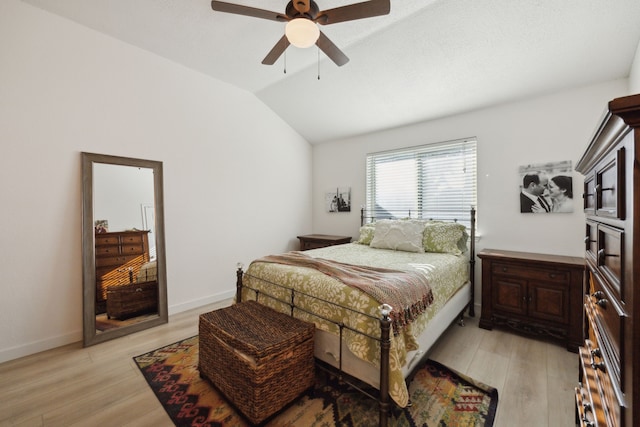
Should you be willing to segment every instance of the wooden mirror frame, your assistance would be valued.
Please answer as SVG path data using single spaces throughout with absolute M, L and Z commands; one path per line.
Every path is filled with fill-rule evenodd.
M 83 343 L 85 347 L 156 326 L 168 322 L 166 268 L 164 228 L 163 175 L 163 162 L 82 152 L 82 242 L 83 264 Z M 158 292 L 158 305 L 157 316 L 129 325 L 97 333 L 95 312 L 96 292 L 95 239 L 93 207 L 93 165 L 96 163 L 127 166 L 153 169 L 154 176 L 155 242 L 156 248 Z

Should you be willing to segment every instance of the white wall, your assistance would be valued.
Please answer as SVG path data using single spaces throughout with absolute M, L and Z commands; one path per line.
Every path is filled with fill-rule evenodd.
M 311 146 L 253 95 L 16 0 L 0 1 L 0 203 L 0 362 L 81 339 L 82 319 L 81 210 L 80 151 L 163 161 L 169 310 L 170 314 L 233 295 L 237 260 L 246 263 L 260 255 L 297 248 L 296 234 L 311 232 Z
M 629 90 L 630 94 L 636 94 L 640 93 L 640 43 L 639 41 L 635 54 L 634 60 L 632 64 L 630 73 L 629 78 Z
M 339 234 L 358 236 L 359 210 L 365 199 L 365 157 L 366 153 L 468 137 L 478 137 L 478 232 L 481 236 L 477 249 L 490 248 L 579 256 L 583 255 L 584 216 L 580 207 L 583 177 L 574 171 L 574 213 L 549 215 L 521 214 L 519 210 L 519 183 L 518 166 L 529 164 L 570 160 L 575 164 L 586 147 L 608 101 L 612 98 L 627 95 L 627 80 L 619 80 L 556 94 L 498 106 L 473 112 L 377 133 L 313 146 L 313 229 L 316 233 Z M 352 187 L 352 213 L 325 213 L 322 194 L 338 185 Z M 476 295 L 479 302 L 479 279 Z

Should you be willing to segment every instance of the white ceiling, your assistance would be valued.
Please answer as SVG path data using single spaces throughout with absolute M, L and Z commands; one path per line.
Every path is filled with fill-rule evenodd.
M 445 116 L 534 95 L 628 76 L 640 36 L 640 0 L 391 0 L 391 15 L 325 26 L 320 29 L 349 56 L 350 62 L 339 68 L 321 53 L 314 47 L 306 50 L 288 47 L 284 74 L 284 55 L 271 67 L 260 62 L 284 32 L 284 23 L 212 11 L 209 0 L 21 0 L 252 92 L 312 144 Z M 288 0 L 224 0 L 231 2 L 283 13 Z M 316 0 L 321 11 L 359 1 Z

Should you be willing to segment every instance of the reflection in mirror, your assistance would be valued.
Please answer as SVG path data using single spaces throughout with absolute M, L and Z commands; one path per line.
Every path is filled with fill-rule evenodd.
M 166 273 L 164 241 L 162 162 L 86 153 L 82 153 L 83 187 L 83 229 L 84 345 L 90 345 L 167 322 Z

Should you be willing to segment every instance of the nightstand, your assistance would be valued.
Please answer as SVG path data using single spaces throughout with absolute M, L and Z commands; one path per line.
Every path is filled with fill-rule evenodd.
M 308 235 L 296 236 L 300 241 L 300 249 L 301 251 L 348 243 L 352 242 L 350 236 L 337 236 L 333 235 L 313 234 Z
M 482 259 L 482 302 L 479 326 L 485 329 L 491 329 L 495 326 L 504 326 L 533 335 L 546 335 L 564 341 L 568 350 L 575 352 L 583 341 L 582 329 L 583 279 L 585 268 L 585 258 L 485 249 L 478 253 L 478 257 Z

